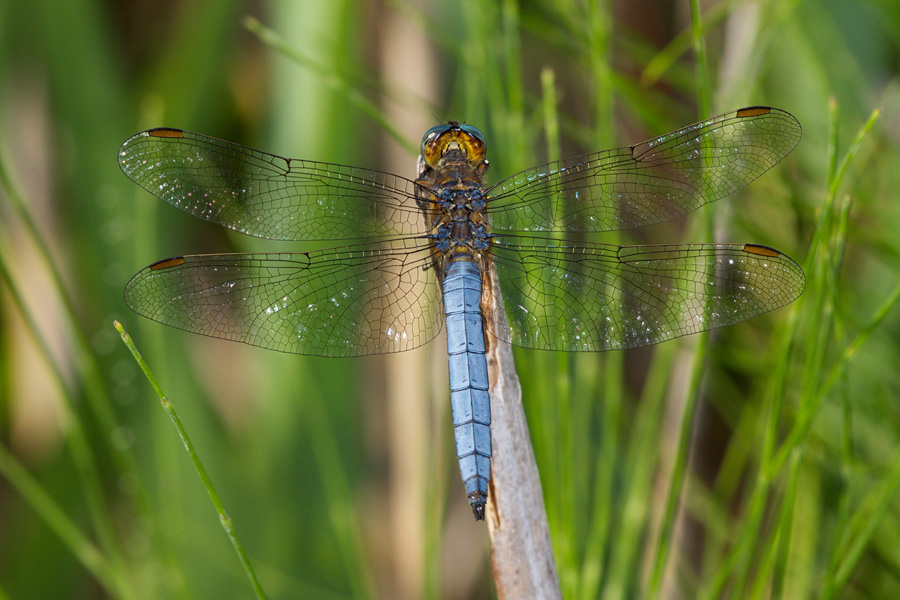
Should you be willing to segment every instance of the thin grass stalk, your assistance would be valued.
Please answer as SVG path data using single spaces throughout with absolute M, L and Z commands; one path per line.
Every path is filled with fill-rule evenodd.
M 712 92 L 707 61 L 704 31 L 702 26 L 700 4 L 699 0 L 690 0 L 692 44 L 696 66 L 695 72 L 696 76 L 696 87 L 699 113 L 701 120 L 709 118 L 712 101 Z
M 525 109 L 522 59 L 521 50 L 519 10 L 517 0 L 502 0 L 501 11 L 503 57 L 506 77 L 506 113 L 509 119 L 507 126 L 510 133 L 523 131 L 525 123 L 524 118 Z
M 255 592 L 257 599 L 264 600 L 266 596 L 257 578 L 251 563 L 238 536 L 232 519 L 225 509 L 224 505 L 192 443 L 188 434 L 180 420 L 174 406 L 165 394 L 149 367 L 136 347 L 132 339 L 119 322 L 115 321 L 114 326 L 137 364 L 149 382 L 174 426 L 217 513 L 221 524 L 233 547 Z
M 10 485 L 25 501 L 77 560 L 96 580 L 111 597 L 124 597 L 119 591 L 120 582 L 115 574 L 115 570 L 98 547 L 92 543 L 89 537 L 84 534 L 46 490 L 28 471 L 4 445 L 0 444 L 0 473 Z
M 764 586 L 769 578 L 757 577 L 758 584 L 755 597 L 764 598 L 766 593 L 766 587 L 770 587 L 772 600 L 779 600 L 784 597 L 786 580 L 788 572 L 789 553 L 794 532 L 793 527 L 795 516 L 797 494 L 799 482 L 799 469 L 801 468 L 803 455 L 798 448 L 791 455 L 788 468 L 787 487 L 779 509 L 780 514 L 776 529 L 778 533 L 775 543 L 771 545 L 777 549 L 773 554 L 773 570 L 771 574 L 771 586 Z
M 69 339 L 75 346 L 73 354 L 85 395 L 94 414 L 97 418 L 104 433 L 103 439 L 120 473 L 128 476 L 138 484 L 134 491 L 134 497 L 143 514 L 148 514 L 149 500 L 137 474 L 137 468 L 133 455 L 127 450 L 112 442 L 119 427 L 110 398 L 100 376 L 98 364 L 76 313 L 72 298 L 63 282 L 62 275 L 49 250 L 49 245 L 38 227 L 21 191 L 8 172 L 5 148 L 0 161 L 0 186 L 5 190 L 7 199 L 17 216 L 24 225 L 27 233 L 47 269 L 57 297 L 61 302 L 68 327 Z M 121 556 L 121 552 L 113 538 L 111 526 L 95 523 L 101 542 L 112 557 Z M 75 395 L 68 389 L 67 397 L 70 414 L 74 417 Z M 44 340 L 41 345 L 49 364 L 53 364 L 53 359 Z M 96 475 L 96 461 L 90 458 L 91 466 L 83 464 L 81 466 L 92 469 Z M 103 496 L 98 487 L 93 494 L 95 500 Z M 39 339 L 39 329 L 33 329 L 35 339 Z M 66 381 L 58 372 L 56 377 L 62 382 Z M 105 511 L 93 512 L 97 516 Z M 59 365 L 54 365 L 54 369 L 60 369 Z
M 111 514 L 105 500 L 96 462 L 79 416 L 74 407 L 76 403 L 74 394 L 67 383 L 61 367 L 54 359 L 49 344 L 42 334 L 35 317 L 29 310 L 7 268 L 5 257 L 12 255 L 7 247 L 0 254 L 0 279 L 4 282 L 15 305 L 51 371 L 65 401 L 62 406 L 68 433 L 65 439 L 80 479 L 92 524 L 100 542 L 101 547 L 108 559 L 101 563 L 93 559 L 93 552 L 82 549 L 81 545 L 71 545 L 76 541 L 71 528 L 43 503 L 39 505 L 31 504 L 36 512 L 48 520 L 47 524 L 56 535 L 69 546 L 75 556 L 90 561 L 83 564 L 94 573 L 111 594 L 121 598 L 136 598 L 128 581 L 123 555 L 114 531 Z M 29 500 L 42 500 L 49 497 L 45 492 L 41 497 L 36 494 L 22 495 Z M 107 567 L 101 571 L 96 570 L 101 566 Z M 18 482 L 25 481 L 19 476 Z M 23 487 L 20 492 L 26 491 Z
M 860 527 L 847 528 L 848 532 L 856 529 L 860 532 L 853 537 L 848 537 L 846 543 L 841 544 L 841 554 L 843 558 L 832 580 L 828 579 L 823 598 L 831 598 L 843 592 L 848 586 L 852 577 L 856 573 L 874 535 L 888 513 L 900 490 L 900 455 L 892 463 L 887 476 L 861 503 L 861 507 L 869 510 L 860 510 L 857 515 Z
M 688 466 L 688 461 L 692 440 L 692 434 L 709 347 L 709 332 L 703 332 L 697 335 L 692 351 L 692 363 L 690 383 L 686 392 L 673 467 L 666 492 L 666 501 L 660 526 L 660 533 L 652 562 L 651 573 L 647 589 L 647 597 L 656 599 L 661 592 L 663 580 L 673 540 L 675 525 Z M 712 93 L 709 81 L 706 52 L 698 0 L 691 0 L 691 22 L 696 78 L 696 87 L 699 111 L 701 120 L 709 117 Z M 701 225 L 706 240 L 712 239 L 714 228 L 711 211 L 703 211 Z
M 765 458 L 772 455 L 784 395 L 790 384 L 788 379 L 790 370 L 793 364 L 790 359 L 795 354 L 795 345 L 800 336 L 801 315 L 805 314 L 805 303 L 803 297 L 791 311 L 788 322 L 780 341 L 775 344 L 778 349 L 774 362 L 775 368 L 770 378 L 769 388 L 772 391 L 765 396 L 770 399 L 765 408 L 766 420 L 762 421 L 762 451 L 756 479 L 747 502 L 743 521 L 734 536 L 735 543 L 720 562 L 719 566 L 707 586 L 697 597 L 701 599 L 710 599 L 719 598 L 729 580 L 745 561 L 752 548 L 760 543 L 759 534 L 762 515 L 765 506 L 771 479 L 769 464 L 772 460 Z
M 815 227 L 809 253 L 803 268 L 808 272 L 814 269 L 820 253 L 825 252 L 824 248 L 828 243 L 827 231 L 833 221 L 834 205 L 837 190 L 853 159 L 857 154 L 863 140 L 879 117 L 881 111 L 874 111 L 858 133 L 843 159 L 838 162 L 836 151 L 829 150 L 829 155 L 834 154 L 834 158 L 830 158 L 828 163 L 832 165 L 829 170 L 828 192 Z M 771 472 L 779 471 L 786 459 L 787 454 L 807 433 L 812 422 L 813 411 L 804 411 L 793 425 L 781 447 L 769 463 Z M 821 399 L 831 388 L 839 376 L 839 371 L 833 368 L 823 386 L 817 386 L 817 391 L 813 399 Z M 846 356 L 848 360 L 854 356 L 859 347 L 869 337 L 865 328 L 854 341 L 845 350 L 842 359 Z M 810 295 L 808 294 L 801 298 L 798 313 L 803 311 Z M 876 313 L 870 324 L 882 317 L 882 309 L 890 305 L 884 304 Z M 836 132 L 831 134 L 832 144 L 837 148 Z M 810 322 L 822 323 L 813 314 Z M 836 120 L 835 106 L 832 110 L 834 124 Z M 892 293 L 887 300 L 894 298 Z
M 598 366 L 595 395 L 600 401 L 600 425 L 601 439 L 595 462 L 594 487 L 591 494 L 598 508 L 591 512 L 585 543 L 585 556 L 580 566 L 582 571 L 578 597 L 593 598 L 605 587 L 614 590 L 624 590 L 627 586 L 625 579 L 629 570 L 616 566 L 620 555 L 617 546 L 630 540 L 627 536 L 621 536 L 615 544 L 611 538 L 616 517 L 616 478 L 621 471 L 616 467 L 622 460 L 622 427 L 626 393 L 624 384 L 625 358 L 623 352 L 608 352 L 593 359 Z M 615 119 L 616 93 L 619 89 L 612 65 L 613 22 L 611 1 L 586 3 L 583 24 L 573 23 L 575 27 L 584 28 L 592 97 L 591 117 L 592 125 L 589 141 L 596 148 L 614 147 L 617 141 Z M 612 232 L 604 238 L 611 244 L 621 243 L 622 236 L 617 232 Z
M 758 545 L 765 508 L 770 498 L 772 482 L 781 468 L 774 468 L 773 458 L 776 454 L 778 423 L 783 413 L 782 408 L 789 385 L 788 372 L 792 363 L 790 358 L 793 353 L 793 343 L 799 333 L 799 314 L 806 316 L 812 313 L 820 313 L 823 307 L 822 297 L 809 289 L 796 305 L 788 326 L 772 378 L 773 386 L 766 409 L 767 417 L 763 425 L 760 461 L 756 479 L 746 506 L 745 517 L 735 537 L 736 542 L 705 591 L 703 598 L 717 598 L 729 580 L 736 580 L 735 588 L 738 598 L 752 564 L 752 549 Z M 817 279 L 818 271 L 812 270 L 811 257 L 816 251 L 812 250 L 806 261 L 804 269 L 813 280 Z M 780 450 L 785 452 L 784 456 L 799 444 L 799 438 L 795 443 L 783 444 Z M 807 339 L 802 346 L 816 350 L 814 341 Z M 814 322 L 820 322 L 814 314 L 810 319 Z
M 555 375 L 547 386 L 552 388 L 557 402 L 543 402 L 542 406 L 550 413 L 549 417 L 556 425 L 555 429 L 557 466 L 555 470 L 558 476 L 552 488 L 555 494 L 555 501 L 551 504 L 558 508 L 555 516 L 553 537 L 560 541 L 555 545 L 558 562 L 557 568 L 564 597 L 569 596 L 576 587 L 578 574 L 576 551 L 574 519 L 576 500 L 576 480 L 581 479 L 581 473 L 576 474 L 575 444 L 572 427 L 573 421 L 573 403 L 578 401 L 572 397 L 572 376 L 569 357 L 564 352 L 540 353 L 548 372 Z M 552 69 L 546 67 L 541 73 L 542 98 L 541 109 L 548 161 L 553 162 L 560 159 L 560 137 L 555 75 Z M 550 236 L 562 244 L 566 237 L 560 232 L 552 232 Z
M 664 48 L 654 54 L 651 60 L 647 62 L 640 75 L 640 82 L 647 87 L 651 87 L 659 82 L 690 49 L 696 50 L 695 44 L 698 33 L 693 25 L 674 37 Z M 708 6 L 699 24 L 700 28 L 699 35 L 702 40 L 709 31 L 714 31 L 727 20 L 735 9 L 735 4 L 727 2 L 720 2 Z M 693 15 L 694 8 L 692 5 L 691 10 Z
M 837 152 L 830 152 L 828 193 L 825 204 L 834 206 L 838 216 L 828 222 L 835 231 L 835 239 L 829 246 L 830 253 L 824 252 L 823 260 L 826 264 L 826 271 L 833 283 L 831 297 L 834 305 L 839 270 L 845 244 L 847 221 L 850 205 L 849 196 L 842 201 L 837 201 L 837 194 L 851 161 L 857 154 L 865 137 L 874 125 L 880 113 L 876 109 L 858 132 L 842 160 L 838 161 Z M 823 598 L 832 598 L 846 586 L 847 569 L 842 568 L 841 563 L 847 556 L 846 542 L 849 532 L 857 529 L 852 525 L 860 519 L 851 514 L 849 503 L 849 490 L 844 489 L 839 508 L 838 530 L 843 532 L 842 539 L 830 547 L 828 566 L 822 588 Z M 819 388 L 819 399 L 830 392 L 836 382 L 844 377 L 849 362 L 884 317 L 886 313 L 900 298 L 900 285 L 898 285 L 850 344 L 845 345 L 837 361 Z M 844 394 L 843 411 L 844 419 L 841 448 L 844 459 L 841 466 L 841 473 L 846 482 L 849 478 L 849 466 L 853 461 L 850 434 L 852 412 L 849 400 Z M 874 532 L 874 528 L 884 515 L 880 510 L 864 512 L 869 523 L 867 534 L 862 536 L 867 540 Z M 837 105 L 833 101 L 829 107 L 833 122 L 837 123 Z M 890 481 L 895 475 L 891 469 L 885 482 L 888 490 L 893 489 Z M 855 568 L 857 560 L 850 559 L 850 563 Z M 832 129 L 836 131 L 837 127 L 833 125 Z
M 330 423 L 327 412 L 321 400 L 323 394 L 309 393 L 304 400 L 304 406 L 311 412 L 306 422 L 310 424 L 308 431 L 316 462 L 320 467 L 323 474 L 322 481 L 322 503 L 326 509 L 332 529 L 337 533 L 345 575 L 351 586 L 354 598 L 377 598 L 373 574 L 366 560 L 362 535 L 363 529 L 356 512 L 351 508 L 352 500 L 351 487 L 344 462 L 340 458 L 335 442 L 334 426 Z
M 773 509 L 775 526 L 759 533 L 757 546 L 746 554 L 746 561 L 752 568 L 729 590 L 731 597 L 751 599 L 764 598 L 768 595 L 772 574 L 776 566 L 775 562 L 778 557 L 779 543 L 783 535 L 789 534 L 795 515 L 795 506 L 801 462 L 790 462 L 789 474 L 785 479 L 786 489 L 791 491 L 790 502 L 785 498 L 779 498 Z M 780 528 L 784 525 L 788 526 L 786 531 Z M 798 453 L 794 453 L 791 458 L 796 458 Z
M 258 37 L 260 41 L 301 67 L 317 74 L 328 88 L 335 92 L 368 116 L 405 149 L 412 154 L 418 153 L 418 146 L 406 137 L 386 119 L 380 107 L 371 101 L 348 79 L 342 74 L 334 71 L 308 57 L 285 41 L 276 31 L 265 26 L 259 21 L 253 17 L 246 17 L 244 21 L 244 27 Z

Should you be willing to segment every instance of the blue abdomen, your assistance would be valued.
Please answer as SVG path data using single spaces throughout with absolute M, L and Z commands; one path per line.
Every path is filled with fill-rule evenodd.
M 446 317 L 452 414 L 457 452 L 461 473 L 469 500 L 477 519 L 483 519 L 490 478 L 490 466 L 491 448 L 489 387 L 485 354 L 485 343 L 481 307 L 481 274 L 476 264 L 467 258 L 450 261 L 443 280 L 443 295 Z

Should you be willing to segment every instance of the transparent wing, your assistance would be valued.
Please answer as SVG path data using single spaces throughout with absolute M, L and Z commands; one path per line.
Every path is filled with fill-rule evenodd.
M 395 175 L 348 166 L 284 158 L 214 138 L 173 129 L 154 129 L 137 134 L 126 141 L 119 150 L 119 164 L 124 173 L 139 185 L 165 202 L 191 215 L 249 235 L 277 240 L 333 240 L 367 236 L 411 235 L 421 231 L 422 221 L 414 199 L 414 182 Z
M 740 322 L 792 302 L 804 290 L 805 278 L 802 269 L 786 255 L 764 246 L 711 244 L 618 247 L 604 244 L 572 244 L 539 238 L 504 236 L 493 241 L 492 254 L 509 323 L 507 331 L 490 331 L 497 337 L 523 347 L 548 350 L 593 351 L 635 347 L 658 343 L 669 339 Z
M 801 136 L 801 125 L 791 114 L 775 108 L 752 107 L 731 112 L 636 145 L 576 157 L 529 169 L 500 182 L 489 191 L 488 212 L 495 231 L 574 231 L 595 232 L 632 228 L 674 219 L 742 188 L 776 164 L 796 146 Z
M 138 272 L 125 287 L 125 302 L 137 313 L 154 320 L 187 331 L 290 353 L 342 357 L 405 351 L 430 341 L 442 328 L 440 285 L 434 268 L 430 268 L 431 252 L 416 238 L 394 240 L 381 246 L 367 244 L 304 253 L 195 255 L 163 260 Z

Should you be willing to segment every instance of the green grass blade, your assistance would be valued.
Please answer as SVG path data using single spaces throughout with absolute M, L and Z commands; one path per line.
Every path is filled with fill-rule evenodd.
M 249 580 L 257 598 L 264 599 L 266 596 L 260 584 L 250 561 L 237 534 L 233 521 L 226 511 L 223 503 L 194 447 L 186 430 L 183 426 L 173 405 L 164 393 L 152 372 L 133 342 L 130 336 L 118 321 L 113 323 L 123 342 L 151 385 L 175 428 L 200 478 L 219 517 L 220 522 L 228 537 Z
M 319 75 L 321 79 L 326 86 L 338 93 L 362 112 L 370 117 L 379 125 L 396 141 L 410 153 L 414 155 L 418 152 L 418 144 L 406 138 L 387 118 L 382 109 L 373 102 L 367 99 L 358 88 L 343 74 L 327 68 L 290 45 L 274 30 L 265 26 L 258 20 L 252 17 L 247 17 L 244 21 L 244 26 L 266 44 L 301 67 L 308 69 Z
M 111 597 L 135 597 L 122 594 L 120 588 L 122 582 L 117 580 L 115 570 L 106 559 L 103 554 L 64 512 L 61 508 L 46 491 L 28 472 L 4 445 L 0 444 L 0 473 L 6 480 L 26 501 L 83 566 L 91 573 Z
M 107 569 L 101 570 L 102 580 L 118 597 L 130 599 L 135 597 L 127 576 L 121 547 L 114 531 L 112 515 L 104 497 L 96 460 L 77 410 L 74 393 L 68 384 L 61 367 L 54 359 L 48 342 L 42 334 L 36 318 L 20 294 L 8 268 L 7 257 L 14 256 L 5 241 L 0 249 L 0 278 L 5 284 L 16 307 L 26 322 L 26 326 L 36 342 L 66 400 L 65 411 L 69 428 L 66 440 L 81 481 L 91 520 L 103 551 L 108 558 Z M 47 495 L 37 495 L 32 485 L 27 496 L 35 510 L 47 518 L 51 517 L 48 523 L 59 538 L 67 542 L 80 558 L 91 560 L 85 565 L 93 569 L 100 566 L 91 553 L 83 549 L 83 544 L 74 544 L 72 528 L 59 518 L 59 513 L 48 510 L 46 499 Z M 35 505 L 34 501 L 41 501 L 41 506 Z M 20 474 L 18 481 L 24 481 Z

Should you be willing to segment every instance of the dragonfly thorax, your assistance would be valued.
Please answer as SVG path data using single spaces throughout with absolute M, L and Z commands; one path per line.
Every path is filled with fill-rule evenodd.
M 431 227 L 431 236 L 435 249 L 444 256 L 450 257 L 465 253 L 476 253 L 486 250 L 490 244 L 490 237 L 484 212 L 486 205 L 486 196 L 482 177 L 487 167 L 486 161 L 473 165 L 464 149 L 454 143 L 433 166 L 426 161 L 417 183 L 421 186 L 418 195 L 418 203 Z

